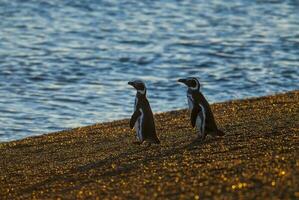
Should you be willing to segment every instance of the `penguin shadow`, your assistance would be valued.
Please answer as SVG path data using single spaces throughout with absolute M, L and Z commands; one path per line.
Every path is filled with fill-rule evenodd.
M 79 166 L 63 174 L 57 174 L 53 175 L 47 179 L 44 180 L 35 184 L 29 186 L 21 190 L 20 189 L 20 194 L 29 193 L 30 193 L 38 188 L 42 187 L 45 185 L 50 185 L 55 182 L 60 181 L 73 180 L 71 181 L 79 180 L 76 174 L 87 173 L 91 170 L 96 169 L 100 169 L 106 166 L 111 166 L 111 164 L 119 160 L 124 157 L 129 156 L 140 153 L 144 151 L 144 149 L 140 148 L 134 148 L 134 149 L 128 152 L 122 152 L 114 156 L 108 157 L 104 159 L 82 165 Z M 70 191 L 73 189 L 79 188 L 82 186 L 75 186 L 64 190 L 64 192 Z M 109 175 L 109 173 L 105 173 L 105 175 Z M 111 176 L 114 173 L 110 173 Z
M 207 137 L 203 142 L 196 140 L 191 141 L 186 144 L 181 146 L 181 142 L 179 141 L 172 144 L 163 144 L 162 141 L 160 145 L 152 144 L 151 146 L 128 143 L 128 145 L 132 145 L 133 147 L 127 150 L 112 156 L 109 156 L 103 159 L 81 165 L 63 174 L 57 174 L 53 175 L 47 179 L 36 184 L 27 187 L 20 191 L 20 193 L 30 193 L 38 188 L 42 187 L 45 185 L 50 185 L 58 181 L 72 180 L 73 181 L 80 181 L 81 179 L 75 174 L 88 174 L 90 170 L 107 169 L 107 170 L 99 172 L 96 176 L 97 178 L 101 178 L 113 176 L 117 176 L 124 173 L 130 173 L 130 172 L 138 169 L 141 165 L 145 165 L 152 162 L 157 162 L 165 160 L 173 155 L 182 154 L 186 150 L 193 151 L 191 150 L 197 149 L 206 144 L 210 144 L 217 141 L 222 139 L 218 138 Z M 118 167 L 114 168 L 109 167 L 114 163 L 121 162 Z M 65 190 L 66 192 L 80 186 L 74 186 Z M 86 180 L 85 185 L 93 181 L 91 180 Z M 146 152 L 146 156 L 140 156 Z M 131 162 L 133 160 L 136 162 Z
M 197 148 L 205 144 L 206 143 L 206 139 L 205 141 L 201 141 L 197 139 L 195 139 L 188 144 L 184 146 L 184 149 L 192 150 Z
M 193 140 L 185 145 L 178 147 L 176 147 L 180 145 L 174 145 L 174 147 L 164 151 L 163 154 L 161 151 L 163 147 L 163 141 L 160 145 L 156 144 L 148 145 L 145 143 L 141 144 L 137 143 L 129 144 L 127 145 L 132 145 L 136 148 L 131 149 L 128 151 L 122 152 L 117 155 L 101 160 L 77 167 L 74 171 L 77 172 L 84 172 L 88 171 L 92 169 L 99 168 L 109 165 L 108 163 L 112 163 L 117 161 L 125 157 L 134 159 L 134 155 L 140 154 L 154 150 L 158 153 L 144 157 L 134 164 L 130 163 L 130 159 L 127 159 L 127 163 L 123 163 L 121 167 L 116 170 L 111 171 L 103 174 L 101 176 L 115 175 L 121 173 L 128 172 L 138 167 L 140 163 L 145 164 L 153 161 L 162 160 L 176 154 L 179 154 L 185 150 L 193 150 L 198 148 L 206 144 L 210 144 L 222 139 L 222 138 L 207 137 L 204 141 Z
M 205 140 L 201 141 L 202 140 L 196 139 L 192 140 L 191 142 L 183 147 L 183 149 L 192 150 L 199 148 L 205 145 L 208 145 L 223 140 L 223 138 L 222 137 L 218 137 L 207 135 L 209 136 L 206 136 Z
M 193 150 L 199 148 L 204 145 L 211 144 L 218 141 L 223 139 L 220 137 L 214 137 L 208 136 L 204 141 L 200 141 L 195 139 L 185 145 L 181 146 L 179 144 L 174 144 L 172 148 L 165 150 L 162 154 L 163 142 L 160 144 L 154 144 L 148 145 L 148 143 L 142 143 L 136 142 L 128 143 L 128 145 L 132 145 L 134 148 L 130 149 L 127 151 L 122 152 L 117 155 L 84 165 L 78 167 L 73 171 L 80 172 L 84 172 L 88 171 L 92 169 L 99 168 L 103 167 L 110 163 L 116 162 L 122 158 L 127 157 L 127 163 L 122 163 L 123 167 L 122 167 L 115 171 L 106 174 L 102 174 L 103 176 L 117 174 L 121 172 L 129 171 L 139 167 L 138 163 L 142 163 L 145 164 L 152 161 L 161 160 L 176 154 L 179 154 L 185 150 Z M 134 156 L 138 154 L 143 154 L 143 153 L 152 151 L 156 151 L 156 154 L 149 155 L 140 159 L 137 163 L 133 164 L 130 163 L 130 158 L 134 159 Z

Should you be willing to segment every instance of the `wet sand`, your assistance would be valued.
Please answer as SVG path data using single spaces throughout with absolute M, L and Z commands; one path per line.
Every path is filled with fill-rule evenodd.
M 135 137 L 134 131 L 129 129 L 128 120 L 122 120 L 64 131 L 7 143 L 0 143 L 0 199 L 76 199 L 179 199 L 204 199 L 208 198 L 227 199 L 299 199 L 299 90 L 287 93 L 271 96 L 213 104 L 212 107 L 217 121 L 222 130 L 226 132 L 226 136 L 219 138 L 208 137 L 203 144 L 193 142 L 196 137 L 195 131 L 190 125 L 188 112 L 184 110 L 174 111 L 155 115 L 158 133 L 162 143 L 159 147 L 154 145 L 150 147 L 134 145 Z

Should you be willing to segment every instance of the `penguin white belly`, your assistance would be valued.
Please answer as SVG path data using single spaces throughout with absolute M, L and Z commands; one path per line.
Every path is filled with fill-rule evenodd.
M 192 96 L 188 95 L 187 96 L 189 109 L 190 110 L 194 109 L 193 108 L 193 100 Z
M 201 137 L 203 135 L 202 126 L 203 121 L 199 115 L 198 115 L 196 119 L 196 126 L 198 130 L 198 133 Z
M 140 107 L 139 111 L 141 112 L 141 115 L 140 115 L 135 123 L 134 127 L 135 127 L 137 139 L 141 142 L 143 141 L 143 137 L 142 128 L 143 119 L 144 113 L 143 115 L 143 111 Z
M 204 136 L 205 126 L 205 117 L 206 119 L 205 111 L 204 107 L 200 104 L 198 105 L 201 107 L 201 111 L 199 112 L 197 117 L 196 120 L 196 126 L 199 132 L 200 137 L 201 136 Z

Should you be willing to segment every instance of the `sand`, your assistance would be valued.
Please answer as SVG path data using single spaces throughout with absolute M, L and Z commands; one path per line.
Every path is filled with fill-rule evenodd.
M 144 145 L 140 146 L 131 144 L 135 139 L 135 132 L 129 129 L 129 120 L 122 120 L 94 125 L 25 139 L 6 143 L 0 143 L 0 199 L 141 199 L 270 199 L 299 199 L 299 91 L 292 91 L 287 93 L 264 97 L 213 104 L 212 108 L 219 126 L 227 134 L 221 138 L 208 137 L 204 143 L 193 142 L 196 137 L 196 131 L 190 127 L 188 110 L 173 111 L 155 115 L 157 129 L 162 145 L 148 147 Z

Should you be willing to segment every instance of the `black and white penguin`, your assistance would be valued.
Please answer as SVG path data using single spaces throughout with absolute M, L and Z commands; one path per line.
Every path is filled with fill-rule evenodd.
M 138 142 L 136 143 L 141 144 L 145 141 L 149 143 L 150 146 L 152 143 L 156 144 L 160 144 L 160 141 L 157 136 L 155 126 L 154 117 L 149 103 L 146 97 L 146 88 L 145 83 L 139 80 L 134 80 L 136 81 L 128 82 L 128 84 L 134 87 L 137 91 L 136 97 L 135 100 L 134 112 L 130 120 L 130 126 L 131 130 L 134 126 L 135 128 Z
M 224 132 L 219 129 L 218 128 L 215 121 L 212 111 L 208 102 L 201 92 L 200 91 L 200 84 L 197 78 L 191 77 L 190 77 L 183 79 L 179 79 L 178 82 L 184 83 L 188 88 L 187 93 L 187 97 L 189 108 L 191 112 L 191 121 L 192 127 L 197 127 L 198 131 L 198 139 L 202 141 L 204 140 L 207 134 L 211 134 L 213 136 L 225 136 Z

